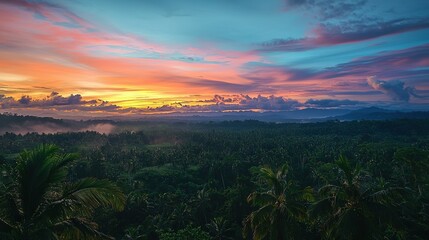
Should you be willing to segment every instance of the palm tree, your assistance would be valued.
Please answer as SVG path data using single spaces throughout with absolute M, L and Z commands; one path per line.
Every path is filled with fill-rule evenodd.
M 58 147 L 51 145 L 42 145 L 31 151 L 25 151 L 20 154 L 15 167 L 10 169 L 10 174 L 0 182 L 0 232 L 2 239 L 21 239 L 25 240 L 34 239 L 110 239 L 112 238 L 98 231 L 96 223 L 92 222 L 90 218 L 94 210 L 101 206 L 109 206 L 117 210 L 122 210 L 125 203 L 125 196 L 117 186 L 106 180 L 99 180 L 92 178 L 87 178 L 74 182 L 67 182 L 67 166 L 78 157 L 74 154 L 61 154 Z
M 363 172 L 359 166 L 352 166 L 346 157 L 340 156 L 336 163 L 340 173 L 338 184 L 328 184 L 322 187 L 319 192 L 323 199 L 316 202 L 311 209 L 310 212 L 320 217 L 319 220 L 324 223 L 322 226 L 326 238 L 331 239 L 376 239 L 382 236 L 386 227 L 391 221 L 395 212 L 393 208 L 396 206 L 395 201 L 400 198 L 400 192 L 404 189 L 393 187 L 387 187 L 388 183 L 381 179 L 379 185 L 371 184 L 367 184 L 364 179 L 370 177 Z
M 216 217 L 208 224 L 206 225 L 209 230 L 210 234 L 211 233 L 214 240 L 228 240 L 233 239 L 227 235 L 229 234 L 232 230 L 232 228 L 228 227 L 229 222 L 222 217 Z
M 282 240 L 287 238 L 292 239 L 300 227 L 298 222 L 304 221 L 307 215 L 305 201 L 310 201 L 312 198 L 312 189 L 308 187 L 303 190 L 298 190 L 293 182 L 287 181 L 288 165 L 284 164 L 275 174 L 271 168 L 264 167 L 260 169 L 260 179 L 268 186 L 268 190 L 260 192 L 253 192 L 248 197 L 248 202 L 258 209 L 251 213 L 244 221 L 245 226 L 243 232 L 244 237 L 247 237 L 247 233 L 251 231 L 253 240 L 262 240 L 269 239 Z
M 204 186 L 202 190 L 197 191 L 197 195 L 196 196 L 192 201 L 194 205 L 195 213 L 195 215 L 198 221 L 203 221 L 204 223 L 208 223 L 208 219 L 207 212 L 210 212 L 210 196 L 208 190 L 206 190 L 206 186 Z

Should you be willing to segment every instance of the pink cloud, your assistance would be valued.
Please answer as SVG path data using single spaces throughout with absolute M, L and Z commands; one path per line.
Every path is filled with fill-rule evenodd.
M 260 60 L 259 56 L 253 53 L 236 51 L 223 51 L 212 46 L 205 49 L 188 48 L 180 49 L 183 55 L 197 56 L 205 60 L 201 62 L 189 62 L 171 59 L 156 59 L 129 57 L 120 54 L 125 54 L 140 50 L 161 54 L 178 53 L 177 49 L 145 41 L 142 37 L 116 32 L 106 32 L 65 9 L 58 6 L 41 3 L 29 3 L 25 1 L 8 1 L 0 4 L 0 42 L 11 48 L 0 50 L 0 65 L 12 73 L 30 75 L 30 80 L 24 84 L 37 84 L 52 89 L 66 89 L 70 90 L 84 88 L 94 83 L 103 85 L 135 87 L 158 91 L 178 94 L 184 91 L 211 91 L 205 87 L 192 85 L 192 79 L 203 79 L 213 81 L 226 81 L 234 84 L 245 83 L 249 81 L 241 77 L 238 68 L 246 62 Z M 80 27 L 67 27 L 56 24 L 60 22 L 76 22 Z M 16 89 L 23 87 L 22 83 L 12 83 Z M 34 13 L 40 13 L 44 18 L 38 18 Z

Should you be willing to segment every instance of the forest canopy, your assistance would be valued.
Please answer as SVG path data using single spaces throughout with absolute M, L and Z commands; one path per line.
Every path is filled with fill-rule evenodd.
M 12 239 L 21 239 L 25 232 L 12 230 L 10 226 L 33 226 L 27 230 L 36 232 L 55 223 L 80 219 L 77 223 L 93 225 L 94 234 L 69 235 L 54 231 L 59 239 L 77 239 L 70 236 L 86 239 L 100 239 L 113 237 L 117 239 L 339 239 L 425 239 L 429 230 L 428 221 L 429 120 L 394 120 L 390 121 L 365 121 L 279 124 L 254 121 L 241 121 L 194 123 L 184 122 L 159 123 L 153 122 L 141 123 L 138 130 L 107 134 L 92 131 L 49 134 L 30 133 L 26 134 L 6 133 L 0 136 L 1 191 L 0 212 L 0 233 Z M 91 191 L 95 203 L 86 202 L 91 211 L 79 210 L 83 215 L 67 214 L 65 208 L 44 222 L 27 225 L 38 215 L 34 212 L 45 209 L 61 195 L 67 200 L 67 189 L 77 188 L 86 185 L 101 187 L 97 193 Z M 16 187 L 37 170 L 43 171 L 46 162 L 55 161 L 46 166 L 62 169 L 54 184 L 47 185 L 37 199 L 25 200 L 25 188 Z M 26 170 L 25 163 L 44 153 L 47 160 L 36 162 Z M 27 217 L 23 209 L 31 209 L 33 215 Z M 26 181 L 33 184 L 44 174 Z M 13 218 L 10 212 L 16 208 L 19 214 Z M 40 239 L 50 239 L 43 235 Z M 76 233 L 84 230 L 77 228 Z

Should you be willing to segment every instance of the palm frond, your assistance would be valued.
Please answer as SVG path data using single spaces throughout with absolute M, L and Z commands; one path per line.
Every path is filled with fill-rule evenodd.
M 10 234 L 14 229 L 14 227 L 12 226 L 4 220 L 0 218 L 0 236 L 2 236 L 2 235 L 6 238 L 8 236 L 10 236 Z
M 12 222 L 16 222 L 20 221 L 21 217 L 21 213 L 18 205 L 16 200 L 17 198 L 12 189 L 8 189 L 8 191 L 7 192 L 3 192 L 1 196 L 0 197 L 0 218 L 8 219 L 8 221 Z
M 288 217 L 289 221 L 297 220 L 300 221 L 304 221 L 307 217 L 307 210 L 305 205 L 300 202 L 296 201 L 288 201 L 284 209 L 286 212 L 286 214 L 283 213 L 284 211 L 281 212 Z
M 331 198 L 324 198 L 320 200 L 313 203 L 310 208 L 309 211 L 310 215 L 315 217 L 318 216 L 324 217 L 332 214 L 332 203 Z
M 405 201 L 403 196 L 407 191 L 411 191 L 411 190 L 407 188 L 397 187 L 390 187 L 388 188 L 382 189 L 380 190 L 367 195 L 365 193 L 364 197 L 369 200 L 373 202 L 381 203 L 386 204 L 392 204 L 395 202 L 401 202 Z
M 259 177 L 271 185 L 275 184 L 277 180 L 275 173 L 273 172 L 271 168 L 264 167 L 260 169 Z
M 352 185 L 353 183 L 354 178 L 359 175 L 361 169 L 358 165 L 352 166 L 350 162 L 345 156 L 341 155 L 340 156 L 335 162 L 335 163 L 343 173 L 346 181 L 348 185 Z
M 266 223 L 267 221 L 270 222 L 270 216 L 274 209 L 272 205 L 266 205 L 251 213 L 251 219 L 250 217 L 252 227 L 255 228 L 259 225 Z
M 98 226 L 94 223 L 82 218 L 72 218 L 58 223 L 53 226 L 55 232 L 60 232 L 57 237 L 60 239 L 71 239 L 94 240 L 99 240 L 106 239 L 110 240 L 114 238 L 100 232 L 96 230 Z
M 122 192 L 116 185 L 107 180 L 100 180 L 93 178 L 86 178 L 74 183 L 73 183 L 65 187 L 63 194 L 63 199 L 72 199 L 77 201 L 87 207 L 94 209 L 101 206 L 109 206 L 116 210 L 120 211 L 124 209 L 126 198 Z
M 328 195 L 336 193 L 339 189 L 340 191 L 340 187 L 332 184 L 328 184 L 323 186 L 318 190 L 318 193 L 323 196 L 328 196 Z
M 308 186 L 309 187 L 304 188 L 302 191 L 302 199 L 309 202 L 313 202 L 315 201 L 314 192 L 313 188 Z
M 282 167 L 278 170 L 276 175 L 277 179 L 281 179 L 285 177 L 287 174 L 289 170 L 289 166 L 286 162 L 286 164 L 282 165 Z
M 63 155 L 59 154 L 59 148 L 53 145 L 42 145 L 31 151 L 25 151 L 20 154 L 17 165 L 17 173 L 18 183 L 20 187 L 19 192 L 22 203 L 21 202 L 24 215 L 24 218 L 28 219 L 32 217 L 36 210 L 43 200 L 44 197 L 49 188 L 63 182 L 67 174 L 67 170 L 65 166 L 76 158 L 76 155 L 69 154 Z
M 270 203 L 274 203 L 276 201 L 276 197 L 272 194 L 268 193 L 264 192 L 266 193 L 253 192 L 248 196 L 247 201 L 253 205 L 254 206 L 260 206 L 265 205 Z
M 125 203 L 125 196 L 116 185 L 106 180 L 99 180 L 91 178 L 83 179 L 74 183 L 66 183 L 67 166 L 77 158 L 77 154 L 61 154 L 58 147 L 51 145 L 42 145 L 32 150 L 22 152 L 17 160 L 16 166 L 10 169 L 7 180 L 1 179 L 0 192 L 0 239 L 30 239 L 51 239 L 55 240 L 62 239 L 111 239 L 111 237 L 98 232 L 96 224 L 86 219 L 98 206 L 110 206 L 117 210 L 123 210 Z

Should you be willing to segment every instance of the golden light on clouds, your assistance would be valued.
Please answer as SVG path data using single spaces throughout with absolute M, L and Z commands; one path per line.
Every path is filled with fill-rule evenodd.
M 23 75 L 15 74 L 0 72 L 0 82 L 19 82 L 26 81 L 30 79 L 30 77 Z

